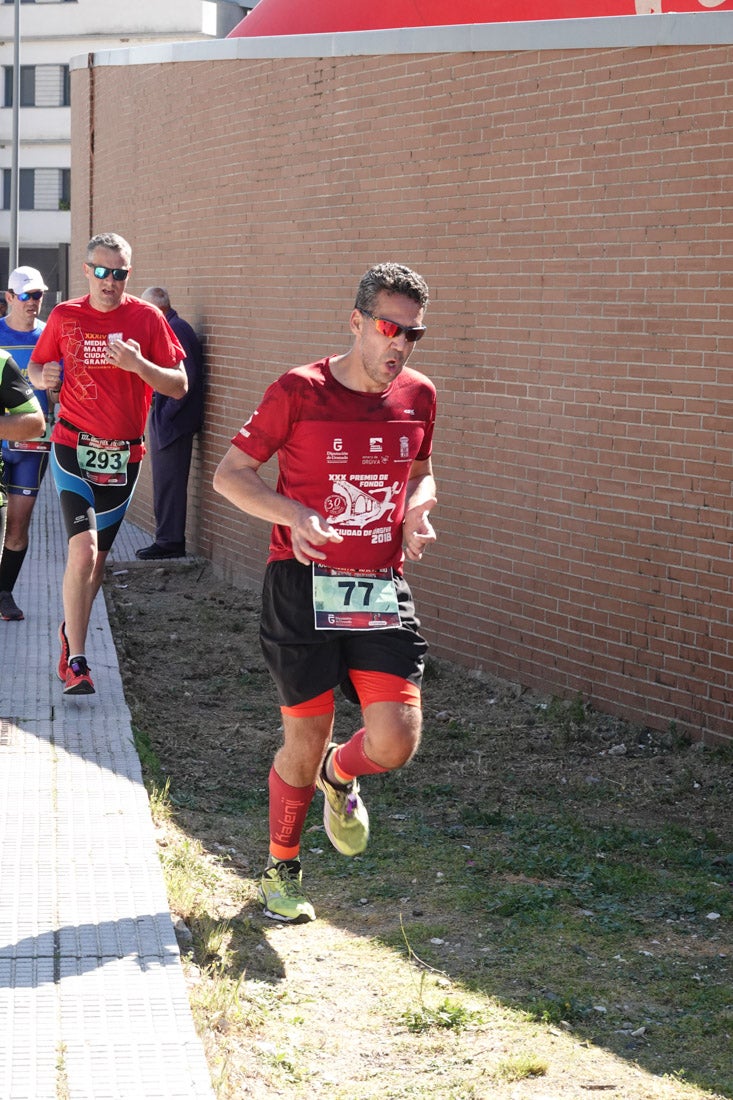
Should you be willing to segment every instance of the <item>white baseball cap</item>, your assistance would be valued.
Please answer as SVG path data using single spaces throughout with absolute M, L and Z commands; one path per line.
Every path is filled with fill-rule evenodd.
M 42 276 L 38 270 L 29 266 L 21 266 L 12 271 L 9 277 L 8 284 L 8 289 L 16 295 L 22 293 L 37 290 L 46 291 L 48 288 L 45 283 Z

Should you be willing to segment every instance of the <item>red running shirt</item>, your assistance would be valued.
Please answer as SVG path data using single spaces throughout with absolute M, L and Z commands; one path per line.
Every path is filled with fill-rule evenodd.
M 63 359 L 63 383 L 60 396 L 60 415 L 78 428 L 100 438 L 113 440 L 132 440 L 143 436 L 153 390 L 136 374 L 122 370 L 106 361 L 105 354 L 109 336 L 116 333 L 123 341 L 132 338 L 138 342 L 143 357 L 160 367 L 173 368 L 185 358 L 183 350 L 161 312 L 155 306 L 129 295 L 124 295 L 119 306 L 110 312 L 99 311 L 90 306 L 88 296 L 58 304 L 53 310 L 32 354 L 32 361 L 39 364 Z M 76 434 L 57 422 L 51 440 L 71 446 L 76 446 Z M 131 459 L 137 462 L 145 450 L 140 444 L 131 450 Z
M 258 408 L 231 442 L 260 464 L 277 452 L 279 467 L 277 491 L 308 506 L 328 520 L 344 538 L 342 543 L 323 546 L 327 566 L 352 569 L 402 568 L 402 532 L 407 484 L 413 462 L 427 460 L 431 455 L 436 403 L 435 387 L 428 378 L 407 366 L 382 394 L 362 393 L 347 389 L 332 376 L 328 359 L 288 371 L 268 388 Z M 273 526 L 268 561 L 293 558 L 289 527 Z

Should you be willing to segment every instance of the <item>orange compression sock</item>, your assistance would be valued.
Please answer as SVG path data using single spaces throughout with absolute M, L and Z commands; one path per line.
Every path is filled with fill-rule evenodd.
M 349 741 L 339 747 L 333 755 L 332 762 L 335 777 L 339 783 L 347 783 L 356 777 L 371 774 L 380 774 L 390 770 L 371 761 L 365 753 L 363 745 L 367 730 L 360 728 Z

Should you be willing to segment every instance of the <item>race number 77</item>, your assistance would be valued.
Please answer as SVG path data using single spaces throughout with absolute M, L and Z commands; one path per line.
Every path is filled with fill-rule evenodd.
M 345 590 L 343 605 L 345 607 L 351 606 L 351 600 L 355 589 L 360 587 L 364 592 L 362 602 L 362 607 L 369 607 L 371 595 L 375 584 L 371 581 L 360 581 L 342 580 L 338 582 L 338 587 Z

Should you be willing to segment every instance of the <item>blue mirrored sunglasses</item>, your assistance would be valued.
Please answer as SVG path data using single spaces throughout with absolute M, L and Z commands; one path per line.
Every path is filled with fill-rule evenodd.
M 119 268 L 111 268 L 99 265 L 92 266 L 93 275 L 98 279 L 102 280 L 107 278 L 111 273 L 114 280 L 120 282 L 125 280 L 129 274 L 129 269 Z

